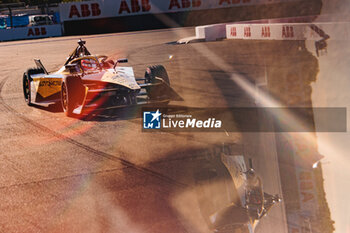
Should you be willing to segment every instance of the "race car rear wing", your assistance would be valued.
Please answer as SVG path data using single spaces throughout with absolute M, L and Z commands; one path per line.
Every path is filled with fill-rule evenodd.
M 41 59 L 34 59 L 34 61 L 37 67 L 41 69 L 46 73 L 44 74 L 48 74 L 47 70 L 45 68 L 40 60 Z

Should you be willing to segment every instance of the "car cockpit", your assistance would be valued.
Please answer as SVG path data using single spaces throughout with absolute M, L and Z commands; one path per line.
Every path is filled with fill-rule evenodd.
M 107 69 L 115 67 L 116 63 L 115 62 L 104 55 L 91 55 L 91 54 L 85 46 L 86 42 L 80 39 L 78 42 L 78 46 L 72 51 L 67 60 L 65 63 L 65 69 L 71 73 L 90 73 L 98 70 Z M 121 59 L 117 61 L 120 62 L 127 62 L 127 59 Z
M 78 42 L 78 46 L 72 51 L 67 60 L 65 63 L 65 65 L 69 64 L 71 61 L 75 59 L 80 57 L 87 56 L 91 55 L 91 54 L 88 50 L 85 45 L 86 43 L 87 42 L 80 39 Z

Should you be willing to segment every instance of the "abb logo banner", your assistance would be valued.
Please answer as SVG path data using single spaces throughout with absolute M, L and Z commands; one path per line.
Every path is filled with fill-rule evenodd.
M 60 36 L 62 35 L 61 26 L 60 24 L 55 24 L 57 25 L 47 25 L 34 27 L 20 28 L 25 31 L 20 33 L 27 38 L 38 38 L 49 37 Z
M 62 35 L 61 24 L 57 24 L 55 25 L 47 25 L 32 27 L 22 27 L 3 30 L 0 30 L 0 41 L 5 41 L 16 40 L 25 39 L 38 38 L 51 37 L 60 36 Z
M 226 25 L 226 33 L 227 39 L 244 39 L 267 40 L 317 40 L 321 36 L 315 36 L 314 33 L 310 32 L 310 24 L 303 23 L 299 24 L 294 23 L 292 24 L 232 24 Z
M 282 38 L 294 38 L 294 27 L 292 26 L 283 26 L 282 29 Z
M 131 0 L 128 4 L 128 1 L 124 0 L 122 0 L 120 3 L 120 8 L 119 6 L 118 14 L 128 14 L 133 13 L 148 12 L 150 11 L 152 7 L 151 6 L 149 0 L 140 0 L 142 1 L 135 0 Z
M 196 10 L 204 10 L 248 5 L 267 4 L 272 3 L 271 0 L 92 0 L 94 1 L 74 2 L 62 3 L 59 5 L 60 11 L 60 18 L 62 22 L 65 21 L 100 18 L 146 14 L 155 14 L 173 12 Z M 273 3 L 285 1 L 294 1 L 292 0 L 274 0 Z
M 230 36 L 233 37 L 237 37 L 237 29 L 234 25 L 232 28 L 231 26 L 230 32 Z
M 29 28 L 28 31 L 27 36 L 29 37 L 33 36 L 31 37 L 38 36 L 43 36 L 47 35 L 47 32 L 45 27 L 37 27 L 33 28 Z
M 251 27 L 247 26 L 245 27 L 244 28 L 244 37 L 247 38 L 251 38 Z
M 89 1 L 85 2 L 80 2 L 64 3 L 60 4 L 60 13 L 61 21 L 72 20 L 80 19 L 97 18 L 102 16 L 103 4 L 102 6 L 103 3 L 99 1 Z
M 90 4 L 81 4 L 78 9 L 78 6 L 76 5 L 71 5 L 69 12 L 69 18 L 78 17 L 76 18 L 84 17 L 88 17 L 92 16 L 92 17 L 101 15 L 101 12 L 99 3 L 92 3 Z
M 227 39 L 260 39 L 263 30 L 264 35 L 268 36 L 268 35 L 270 31 L 268 28 L 261 28 L 261 25 L 249 24 L 234 24 L 230 25 L 226 25 L 226 33 Z
M 270 26 L 262 26 L 261 31 L 261 37 L 265 38 L 269 38 L 271 37 L 271 33 Z

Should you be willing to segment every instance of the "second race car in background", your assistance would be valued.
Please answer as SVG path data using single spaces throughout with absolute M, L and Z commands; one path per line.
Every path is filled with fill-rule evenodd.
M 223 154 L 214 158 L 203 160 L 199 166 L 194 172 L 194 178 L 197 187 L 196 190 L 199 206 L 203 217 L 209 228 L 212 232 L 221 233 L 254 233 L 255 229 L 259 222 L 269 211 L 275 205 L 283 200 L 278 195 L 274 195 L 264 192 L 262 180 L 256 173 L 252 166 L 252 160 L 249 160 L 250 164 L 250 168 L 248 170 L 245 161 L 244 156 L 238 155 Z

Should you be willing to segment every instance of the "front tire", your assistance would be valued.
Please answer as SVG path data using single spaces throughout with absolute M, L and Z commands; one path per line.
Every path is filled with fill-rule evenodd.
M 23 75 L 22 84 L 23 82 L 23 90 L 25 102 L 26 102 L 28 106 L 32 106 L 31 93 L 31 82 L 32 80 L 31 75 L 45 73 L 43 69 L 37 68 L 31 68 L 27 70 Z
M 25 101 L 28 106 L 32 106 L 31 99 L 31 86 L 29 78 L 26 72 L 25 74 L 24 72 L 23 77 L 23 87 L 24 97 Z

